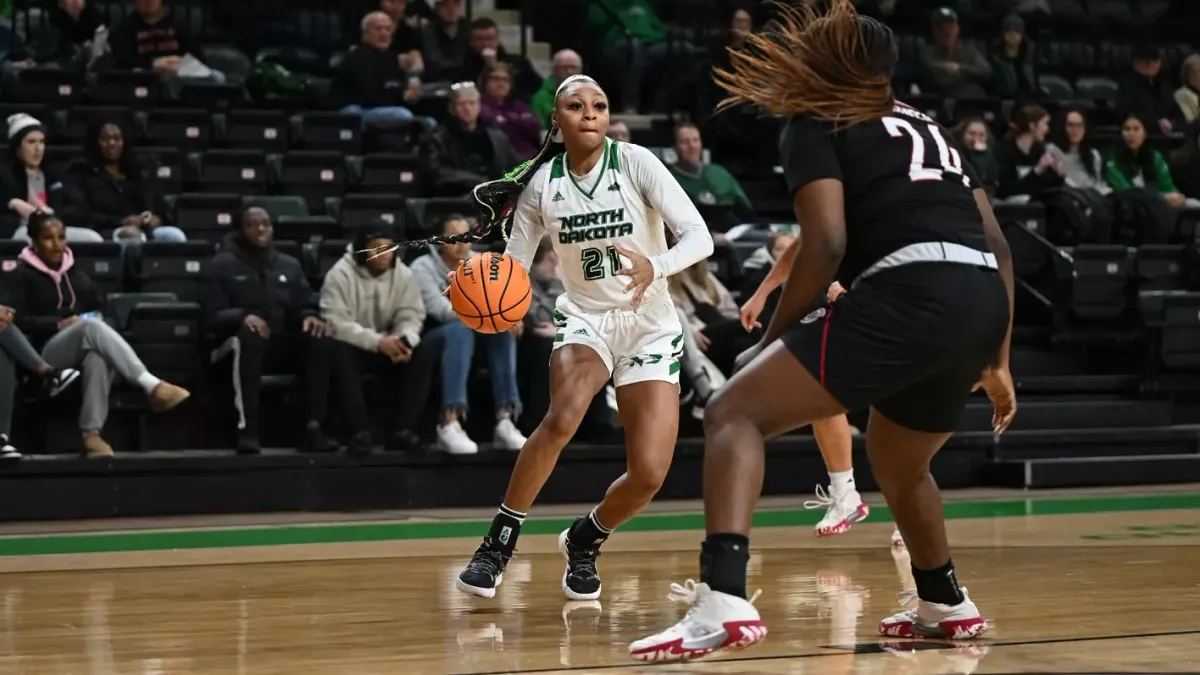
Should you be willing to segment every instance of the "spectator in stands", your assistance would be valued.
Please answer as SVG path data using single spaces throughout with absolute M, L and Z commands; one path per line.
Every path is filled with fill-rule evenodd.
M 1071 188 L 1094 190 L 1103 196 L 1113 192 L 1105 178 L 1104 162 L 1099 151 L 1093 147 L 1089 135 L 1088 121 L 1084 112 L 1079 109 L 1073 109 L 1068 111 L 1064 118 L 1062 135 L 1057 144 L 1064 154 L 1065 168 L 1065 184 Z
M 1061 152 L 1056 148 L 1047 145 L 1045 141 L 1050 125 L 1048 112 L 1039 106 L 1029 105 L 1019 109 L 1013 117 L 1008 138 L 997 149 L 996 156 L 1000 169 L 997 198 L 1018 201 L 1038 200 L 1045 191 L 1062 186 L 1066 170 L 1066 165 Z
M 618 141 L 627 143 L 631 142 L 631 134 L 628 125 L 622 121 L 612 121 L 609 126 L 608 137 Z
M 702 162 L 703 146 L 698 128 L 693 123 L 684 123 L 676 126 L 674 148 L 677 158 L 675 163 L 666 165 L 701 212 L 714 235 L 714 242 L 722 245 L 728 243 L 724 233 L 736 225 L 757 222 L 758 218 L 738 180 L 725 168 L 717 164 L 706 164 Z
M 334 364 L 339 376 L 340 398 L 353 434 L 348 451 L 355 456 L 369 454 L 372 448 L 371 425 L 361 376 L 365 370 L 383 375 L 395 399 L 394 413 L 389 416 L 392 432 L 389 448 L 413 453 L 422 449 L 421 440 L 414 430 L 429 394 L 434 368 L 442 353 L 441 344 L 435 339 L 421 340 L 425 311 L 420 288 L 411 270 L 392 251 L 373 256 L 366 250 L 393 245 L 395 237 L 391 226 L 379 220 L 358 230 L 345 254 L 326 275 L 321 291 L 321 313 L 332 329 L 335 341 Z
M 1181 68 L 1181 87 L 1174 92 L 1174 99 L 1186 122 L 1194 122 L 1200 115 L 1200 54 L 1190 54 L 1183 62 Z
M 213 363 L 231 355 L 235 407 L 238 414 L 237 451 L 242 454 L 260 453 L 259 414 L 261 379 L 264 370 L 294 374 L 296 364 L 301 364 L 306 387 L 306 434 L 302 449 L 314 452 L 330 452 L 338 447 L 321 432 L 328 404 L 332 343 L 329 325 L 320 319 L 317 299 L 298 260 L 275 249 L 273 245 L 273 224 L 266 210 L 250 207 L 239 217 L 237 229 L 226 237 L 223 248 L 212 260 L 204 305 L 207 326 L 217 339 L 219 345 L 212 355 Z
M 450 105 L 451 119 L 434 132 L 445 151 L 440 177 L 442 182 L 466 189 L 489 178 L 497 178 L 522 161 L 503 131 L 480 123 L 481 97 L 475 83 L 465 82 L 452 86 Z
M 422 51 L 425 61 L 427 76 L 429 80 L 450 79 L 462 68 L 468 51 L 469 23 L 463 16 L 462 0 L 437 0 L 434 4 L 434 18 L 422 30 Z
M 451 454 L 476 454 L 479 448 L 460 425 L 468 409 L 467 388 L 476 341 L 482 342 L 486 346 L 497 422 L 494 429 L 494 442 L 500 447 L 514 451 L 520 450 L 526 440 L 514 424 L 521 408 L 516 379 L 516 340 L 523 332 L 524 324 L 519 322 L 508 332 L 491 335 L 477 333 L 459 321 L 448 298 L 443 294 L 449 286 L 448 274 L 471 255 L 471 245 L 467 243 L 433 248 L 413 262 L 412 269 L 417 278 L 426 310 L 427 338 L 441 341 L 442 412 L 437 433 L 441 448 Z M 440 218 L 434 227 L 442 236 L 466 233 L 470 227 L 464 216 L 451 214 Z
M 12 415 L 18 383 L 18 365 L 31 374 L 35 379 L 40 395 L 54 397 L 77 379 L 80 373 L 72 368 L 55 369 L 36 351 L 20 328 L 13 324 L 14 312 L 12 307 L 0 306 L 0 460 L 20 458 L 21 454 L 10 442 Z
M 495 21 L 489 18 L 480 18 L 471 22 L 468 49 L 458 76 L 452 79 L 460 81 L 479 81 L 486 70 L 498 64 L 508 65 L 513 78 L 512 89 L 514 97 L 526 102 L 541 84 L 542 78 L 536 73 L 528 59 L 521 55 L 508 53 L 500 41 L 499 28 Z
M 620 69 L 622 74 L 620 99 L 626 113 L 636 113 L 641 106 L 643 73 L 649 68 L 665 62 L 673 50 L 676 55 L 689 54 L 694 50 L 690 44 L 680 42 L 669 49 L 665 27 L 647 0 L 595 0 L 588 4 L 586 19 L 590 31 L 601 36 L 605 58 Z M 667 87 L 661 85 L 655 89 L 662 95 L 666 92 Z
M 739 308 L 729 291 L 709 269 L 707 260 L 703 260 L 668 279 L 671 296 L 676 305 L 687 315 L 689 326 L 700 350 L 727 376 L 731 375 L 736 356 L 757 342 L 758 337 L 746 333 L 740 324 Z
M 400 66 L 401 58 L 391 48 L 393 25 L 391 18 L 383 12 L 372 12 L 364 17 L 361 24 L 362 34 L 361 42 L 346 54 L 336 68 L 331 95 L 344 113 L 361 115 L 365 127 L 387 121 L 410 120 L 414 118 L 413 112 L 407 106 L 419 100 L 421 93 L 419 78 L 410 77 Z
M 421 53 L 421 36 L 417 23 L 417 17 L 406 16 L 407 0 L 380 0 L 379 9 L 389 16 L 393 24 L 391 47 L 392 51 L 399 55 L 399 65 L 402 70 L 411 75 L 419 75 L 424 72 L 424 59 Z
M 1176 118 L 1180 117 L 1171 88 L 1166 78 L 1161 75 L 1162 60 L 1159 47 L 1147 44 L 1143 44 L 1135 48 L 1133 55 L 1133 71 L 1120 82 L 1115 109 L 1123 120 L 1133 115 L 1148 121 L 1164 134 L 1170 134 L 1174 128 Z
M 22 71 L 37 67 L 38 64 L 34 57 L 34 53 L 14 30 L 9 22 L 0 20 L 0 75 L 2 75 L 4 88 L 13 93 L 17 91 L 18 86 L 17 77 Z
M 89 223 L 100 229 L 113 230 L 113 240 L 123 243 L 140 243 L 149 240 L 185 242 L 187 238 L 182 230 L 169 224 L 170 210 L 155 177 L 139 167 L 133 154 L 125 151 L 126 133 L 121 122 L 114 120 L 99 120 L 89 125 L 84 140 L 84 159 L 76 161 L 67 170 L 68 185 L 78 193 L 80 202 L 84 205 Z
M 1137 116 L 1131 115 L 1122 123 L 1121 140 L 1106 164 L 1106 178 L 1115 191 L 1144 188 L 1160 194 L 1170 205 L 1179 208 L 1186 206 L 1186 198 L 1176 187 L 1169 167 L 1163 155 L 1146 143 L 1147 131 L 1145 122 Z
M 1040 92 L 1034 44 L 1026 37 L 1024 20 L 1016 14 L 1010 14 L 1003 20 L 1001 37 L 992 47 L 990 58 L 993 73 L 992 88 L 994 94 L 1002 98 L 1016 99 L 1034 96 Z
M 144 390 L 154 411 L 161 412 L 175 407 L 190 396 L 187 390 L 159 379 L 150 373 L 121 335 L 106 323 L 101 313 L 104 305 L 103 293 L 82 270 L 74 265 L 74 257 L 66 242 L 63 223 L 55 216 L 39 213 L 31 217 L 29 223 L 30 244 L 20 253 L 20 262 L 9 276 L 9 293 L 16 324 L 40 350 L 46 362 L 56 369 L 80 368 L 82 372 L 83 400 L 79 422 L 83 437 L 83 453 L 89 457 L 112 456 L 113 449 L 100 435 L 108 415 L 109 393 L 115 376 L 119 375 L 127 382 Z
M 134 70 L 151 70 L 174 81 L 178 78 L 224 82 L 224 75 L 220 72 L 203 65 L 201 46 L 185 23 L 178 20 L 163 7 L 163 0 L 136 0 L 133 12 L 112 31 L 109 40 L 113 58 L 118 68 Z
M 25 224 L 34 212 L 56 213 L 63 221 L 80 222 L 82 211 L 58 173 L 43 163 L 46 144 L 46 130 L 40 121 L 26 113 L 18 113 L 7 118 L 10 159 L 6 166 L 0 168 L 0 197 L 13 215 L 5 217 L 12 239 L 30 241 Z M 66 232 L 69 242 L 103 242 L 99 232 L 78 226 L 67 228 Z
M 49 10 L 47 25 L 39 31 L 33 43 L 34 59 L 44 67 L 52 66 L 73 70 L 84 69 L 93 59 L 92 47 L 98 29 L 105 25 L 98 11 L 84 0 L 60 0 Z
M 948 7 L 943 7 L 934 12 L 933 21 L 934 45 L 922 44 L 919 57 L 928 79 L 929 91 L 946 97 L 972 99 L 986 97 L 984 85 L 992 80 L 992 68 L 985 57 L 974 46 L 961 42 L 957 12 Z
M 964 119 L 955 129 L 954 134 L 965 157 L 975 171 L 988 195 L 994 198 L 999 184 L 1000 167 L 991 146 L 990 130 L 984 119 L 977 117 Z
M 1189 200 L 1200 200 L 1200 124 L 1194 123 L 1188 125 L 1185 143 L 1171 153 L 1170 162 L 1171 172 L 1179 189 Z
M 582 72 L 582 60 L 578 53 L 570 49 L 564 49 L 555 53 L 552 58 L 552 74 L 544 79 L 540 88 L 533 95 L 530 105 L 532 111 L 543 128 L 548 128 L 550 123 L 550 116 L 554 109 L 555 93 L 559 85 L 569 77 Z
M 541 147 L 543 139 L 540 125 L 527 104 L 513 96 L 513 70 L 507 63 L 500 62 L 485 67 L 478 87 L 482 90 L 480 116 L 485 125 L 503 131 L 519 158 L 526 159 L 535 155 Z

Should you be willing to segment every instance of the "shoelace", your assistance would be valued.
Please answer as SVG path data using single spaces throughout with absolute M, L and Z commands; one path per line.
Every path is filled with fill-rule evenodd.
M 568 543 L 567 550 L 571 576 L 587 579 L 594 579 L 598 577 L 595 560 L 602 554 L 595 548 L 582 548 L 573 546 Z
M 476 572 L 484 572 L 493 575 L 503 571 L 506 567 L 507 561 L 504 555 L 500 552 L 489 548 L 486 543 L 479 548 L 467 566 L 468 570 Z
M 835 500 L 826 490 L 823 485 L 817 484 L 815 490 L 816 500 L 807 500 L 803 503 L 803 507 L 810 510 L 814 509 L 827 508 L 835 504 Z
M 697 605 L 698 585 L 693 579 L 687 579 L 683 585 L 672 582 L 669 588 L 668 599 L 674 602 L 678 602 L 690 605 L 695 609 Z M 759 588 L 748 600 L 752 605 L 760 596 L 762 591 Z

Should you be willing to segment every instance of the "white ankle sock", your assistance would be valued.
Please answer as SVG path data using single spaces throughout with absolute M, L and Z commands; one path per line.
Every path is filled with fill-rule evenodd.
M 856 490 L 853 468 L 849 470 L 838 472 L 829 472 L 830 480 L 830 490 L 832 494 L 839 495 Z
M 148 372 L 145 372 L 137 377 L 137 384 L 142 387 L 147 394 L 153 394 L 154 389 L 163 381 Z

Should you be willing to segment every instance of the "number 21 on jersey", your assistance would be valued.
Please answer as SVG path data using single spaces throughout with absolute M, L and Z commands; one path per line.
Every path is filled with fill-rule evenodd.
M 908 136 L 912 143 L 912 153 L 909 174 L 910 179 L 914 181 L 942 180 L 946 173 L 954 174 L 961 177 L 964 185 L 969 187 L 970 183 L 964 171 L 962 158 L 959 152 L 948 144 L 937 124 L 928 124 L 919 129 L 906 119 L 885 116 L 882 121 L 890 136 L 898 138 Z M 926 164 L 926 137 L 931 138 L 937 150 L 940 167 L 931 167 Z
M 592 281 L 602 279 L 608 276 L 616 276 L 617 271 L 622 268 L 621 260 L 614 247 L 610 245 L 603 249 L 595 247 L 584 248 L 581 252 L 581 261 L 585 280 Z M 606 257 L 608 262 L 607 271 L 604 264 Z

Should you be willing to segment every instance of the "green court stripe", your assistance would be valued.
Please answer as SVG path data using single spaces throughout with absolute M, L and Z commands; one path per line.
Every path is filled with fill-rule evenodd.
M 345 543 L 482 536 L 490 523 L 484 520 L 457 521 L 344 524 L 316 524 L 296 526 L 262 526 L 247 528 L 170 531 L 109 532 L 0 538 L 0 556 L 95 553 L 311 544 Z M 1180 509 L 1200 509 L 1200 494 L 1167 494 L 1163 495 L 1072 498 L 1051 498 L 947 503 L 945 507 L 946 518 L 954 519 L 989 518 Z M 622 527 L 623 531 L 703 530 L 704 524 L 702 513 L 644 514 Z M 755 514 L 754 527 L 812 526 L 823 514 L 816 510 L 766 510 Z M 524 534 L 555 534 L 572 524 L 573 518 L 556 517 L 527 519 L 522 529 Z M 880 506 L 873 509 L 871 521 L 884 523 L 892 517 L 888 508 Z

